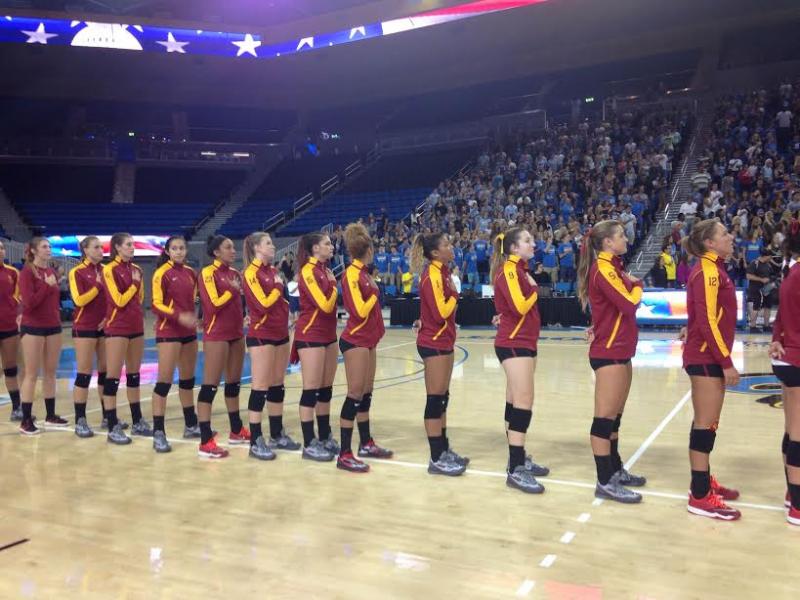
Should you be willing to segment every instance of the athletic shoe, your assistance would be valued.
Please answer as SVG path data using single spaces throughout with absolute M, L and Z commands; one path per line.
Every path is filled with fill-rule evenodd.
M 723 498 L 709 490 L 709 493 L 703 498 L 697 499 L 690 492 L 687 506 L 687 510 L 693 514 L 729 521 L 738 520 L 741 516 L 741 512 L 726 505 Z
M 465 467 L 469 465 L 470 461 L 470 457 L 463 457 L 458 454 L 451 448 L 443 453 L 446 454 L 455 462 Z
M 199 424 L 192 426 L 184 426 L 183 439 L 191 439 L 200 438 L 201 434 Z
M 270 448 L 274 450 L 297 451 L 302 447 L 302 444 L 293 440 L 283 429 L 278 438 L 270 438 L 267 443 Z
M 731 501 L 735 500 L 739 498 L 740 494 L 738 490 L 726 488 L 718 483 L 715 477 L 712 475 L 710 479 L 711 492 L 722 497 L 723 500 Z
M 124 421 L 120 420 L 119 419 L 118 424 L 122 430 L 126 430 L 129 428 L 129 424 Z M 105 430 L 108 430 L 108 422 L 107 418 L 103 418 L 101 424 L 101 428 Z
M 242 426 L 238 433 L 230 432 L 228 441 L 229 445 L 241 445 L 250 444 L 251 438 L 251 434 L 248 428 L 244 426 Z
M 595 497 L 603 499 L 611 500 L 625 504 L 633 504 L 640 503 L 642 499 L 642 495 L 624 487 L 612 477 L 607 484 L 603 485 L 597 482 L 595 490 Z
M 222 448 L 218 446 L 214 437 L 205 444 L 200 444 L 198 454 L 201 457 L 212 459 L 220 459 L 228 457 L 229 453 L 227 449 Z
M 789 510 L 787 514 L 787 522 L 793 525 L 800 526 L 800 510 L 790 506 Z
M 10 421 L 13 422 L 21 422 L 23 419 L 23 413 L 21 407 L 14 409 L 12 409 L 10 416 Z
M 132 435 L 136 435 L 146 437 L 153 437 L 153 431 L 151 427 L 148 422 L 144 419 L 140 419 L 139 421 L 133 424 L 131 431 Z
M 432 474 L 450 476 L 460 476 L 467 470 L 465 465 L 455 461 L 448 452 L 444 452 L 437 461 L 429 460 L 428 473 Z
M 132 439 L 125 434 L 120 424 L 118 424 L 108 433 L 107 442 L 118 445 L 126 445 L 131 443 Z
M 387 459 L 392 458 L 393 454 L 393 450 L 386 449 L 379 446 L 375 443 L 373 439 L 370 439 L 367 444 L 362 446 L 360 444 L 358 451 L 358 456 L 364 458 Z
M 255 443 L 250 446 L 249 452 L 249 456 L 258 460 L 267 461 L 273 460 L 276 458 L 276 454 L 268 446 L 263 436 L 259 436 L 255 441 Z
M 340 453 L 341 449 L 337 441 L 331 433 L 326 440 L 320 440 L 324 448 L 335 456 Z
M 58 415 L 52 415 L 47 417 L 46 416 L 45 424 L 50 426 L 61 427 L 68 425 L 68 421 L 60 416 Z
M 168 453 L 172 451 L 171 445 L 169 443 L 166 437 L 165 432 L 159 430 L 153 433 L 153 449 L 158 453 Z
M 317 439 L 313 439 L 308 446 L 304 447 L 302 451 L 302 458 L 308 460 L 320 462 L 328 462 L 334 460 L 336 455 L 328 451 L 324 446 L 322 442 Z
M 89 438 L 94 436 L 94 432 L 89 426 L 85 416 L 77 419 L 75 426 L 75 435 L 80 438 Z
M 26 419 L 21 422 L 19 428 L 20 434 L 31 436 L 41 434 L 41 429 L 37 428 L 33 420 L 34 419 Z
M 507 474 L 506 485 L 524 492 L 532 494 L 542 494 L 545 490 L 544 486 L 537 481 L 534 474 L 531 470 L 526 469 L 525 465 L 520 465 L 515 468 L 513 472 Z
M 645 485 L 647 481 L 644 476 L 635 475 L 630 473 L 623 467 L 612 476 L 612 479 L 615 479 L 620 485 L 628 487 L 641 487 Z
M 545 477 L 549 475 L 550 471 L 548 467 L 538 464 L 534 462 L 531 455 L 527 455 L 525 462 L 525 469 L 530 472 L 536 477 Z
M 336 465 L 338 469 L 344 470 L 357 473 L 364 473 L 368 472 L 370 468 L 369 465 L 355 457 L 351 451 L 348 451 L 343 454 L 338 456 Z

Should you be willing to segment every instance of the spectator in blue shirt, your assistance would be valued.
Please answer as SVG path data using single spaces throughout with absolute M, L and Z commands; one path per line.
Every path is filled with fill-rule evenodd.
M 397 246 L 392 245 L 389 259 L 390 271 L 390 275 L 389 280 L 390 284 L 395 285 L 399 293 L 402 288 L 402 275 L 403 255 L 398 250 Z
M 378 252 L 375 255 L 374 260 L 374 264 L 381 280 L 385 283 L 389 277 L 389 256 L 385 249 L 385 245 L 381 245 Z
M 477 267 L 479 278 L 482 283 L 488 282 L 489 264 L 488 256 L 489 250 L 489 244 L 485 239 L 479 238 L 473 242 L 473 248 L 477 256 Z
M 466 275 L 468 281 L 473 290 L 477 288 L 479 275 L 478 272 L 478 260 L 476 251 L 472 248 L 464 254 L 464 272 Z
M 574 249 L 571 241 L 571 237 L 568 233 L 564 237 L 558 247 L 559 264 L 560 268 L 561 281 L 572 282 L 575 278 L 575 262 Z
M 543 270 L 547 272 L 553 282 L 557 281 L 559 272 L 557 250 L 553 244 L 552 235 L 548 233 L 545 239 L 542 251 L 542 260 Z

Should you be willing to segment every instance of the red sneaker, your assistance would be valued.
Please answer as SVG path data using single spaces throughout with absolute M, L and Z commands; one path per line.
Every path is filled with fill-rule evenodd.
M 794 508 L 790 506 L 789 510 L 787 514 L 787 522 L 793 525 L 800 526 L 800 510 Z
M 393 456 L 393 451 L 388 449 L 383 448 L 377 445 L 373 439 L 371 439 L 364 445 L 359 447 L 358 452 L 358 456 L 364 458 L 388 459 Z
M 740 494 L 738 490 L 726 488 L 719 483 L 713 475 L 710 478 L 711 492 L 722 497 L 722 500 L 733 501 L 739 498 Z
M 703 498 L 697 499 L 690 492 L 687 509 L 692 514 L 729 521 L 737 520 L 741 517 L 741 513 L 737 510 L 726 505 L 722 497 L 711 491 Z
M 21 434 L 31 436 L 40 434 L 41 430 L 38 428 L 36 426 L 33 419 L 27 419 L 20 422 L 19 430 Z
M 205 444 L 200 444 L 198 452 L 198 456 L 212 459 L 219 459 L 227 457 L 230 453 L 226 450 L 218 446 L 214 438 Z
M 46 425 L 62 427 L 68 425 L 68 421 L 60 416 L 58 415 L 52 415 L 47 417 L 46 418 L 45 423 Z
M 238 433 L 230 432 L 229 437 L 229 444 L 234 445 L 240 445 L 249 444 L 251 439 L 251 434 L 248 428 L 243 425 L 241 429 Z
M 353 455 L 352 451 L 348 451 L 338 456 L 337 461 L 337 468 L 358 473 L 365 473 L 369 471 L 369 465 L 358 459 Z

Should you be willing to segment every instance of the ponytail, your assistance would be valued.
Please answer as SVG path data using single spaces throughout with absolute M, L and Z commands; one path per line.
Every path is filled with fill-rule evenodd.
M 256 248 L 264 238 L 270 234 L 260 231 L 252 233 L 245 238 L 243 244 L 244 263 L 246 268 L 256 257 L 255 247 Z
M 132 237 L 129 233 L 123 232 L 119 232 L 112 235 L 110 242 L 110 258 L 112 261 L 118 256 L 117 246 L 122 244 L 125 240 Z
M 99 240 L 98 236 L 87 236 L 80 241 L 79 246 L 81 256 L 82 260 L 87 258 L 86 253 L 87 248 L 94 242 Z
M 433 260 L 432 253 L 438 248 L 444 233 L 437 233 L 428 234 L 420 233 L 414 239 L 411 249 L 409 262 L 412 273 L 420 274 L 424 268 L 425 260 Z
M 584 312 L 589 307 L 589 275 L 591 266 L 597 258 L 598 252 L 602 250 L 604 240 L 610 238 L 622 229 L 622 224 L 615 220 L 606 220 L 597 223 L 584 234 L 579 259 L 577 275 L 577 294 Z
M 327 235 L 320 232 L 313 232 L 301 236 L 298 241 L 296 270 L 299 274 L 302 268 L 309 259 L 309 258 L 313 257 L 313 247 L 322 242 Z
M 501 269 L 503 264 L 511 254 L 511 246 L 519 243 L 519 238 L 527 230 L 519 226 L 515 226 L 508 229 L 504 232 L 500 232 L 493 240 L 493 253 L 490 271 L 490 278 L 493 282 L 497 272 Z
M 694 225 L 689 235 L 683 241 L 684 248 L 688 253 L 697 257 L 701 257 L 707 250 L 705 245 L 705 241 L 713 238 L 718 224 L 721 223 L 716 219 L 707 219 Z
M 47 239 L 41 236 L 35 236 L 25 245 L 24 252 L 24 262 L 29 265 L 33 265 L 35 257 L 36 250 L 41 243 Z
M 165 264 L 170 260 L 169 253 L 169 248 L 172 242 L 178 240 L 186 240 L 182 235 L 174 235 L 167 238 L 161 253 L 158 257 L 156 263 L 156 268 L 157 268 Z

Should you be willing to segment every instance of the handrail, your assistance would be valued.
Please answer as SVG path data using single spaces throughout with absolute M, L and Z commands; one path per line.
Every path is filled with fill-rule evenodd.
M 296 215 L 301 210 L 306 207 L 310 204 L 313 203 L 314 197 L 313 193 L 310 192 L 293 203 L 293 215 Z
M 335 175 L 321 184 L 320 187 L 320 196 L 323 196 L 330 192 L 332 189 L 336 188 L 339 183 L 339 176 Z
M 274 228 L 286 221 L 286 211 L 280 211 L 268 219 L 263 222 L 262 227 L 262 231 L 269 231 Z
M 344 171 L 344 174 L 346 178 L 351 176 L 351 174 L 361 169 L 362 165 L 360 160 L 356 160 L 351 164 L 346 167 Z

